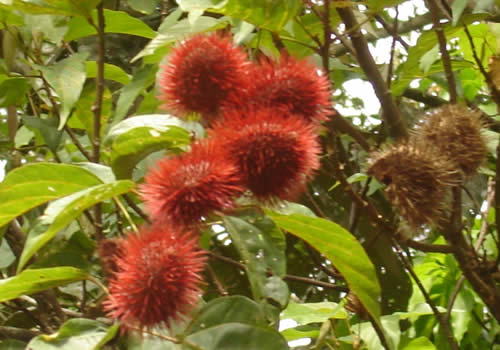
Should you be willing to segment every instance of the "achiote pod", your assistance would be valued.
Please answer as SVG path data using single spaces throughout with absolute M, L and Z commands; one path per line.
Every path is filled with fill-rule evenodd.
M 390 202 L 398 209 L 400 214 L 411 227 L 419 227 L 424 224 L 436 225 L 443 212 L 444 205 L 447 189 L 451 186 L 458 184 L 461 176 L 454 163 L 441 155 L 439 150 L 427 144 L 422 143 L 415 140 L 409 142 L 388 146 L 372 154 L 369 164 L 368 174 L 375 176 L 378 180 L 386 185 L 385 192 Z
M 480 118 L 480 112 L 471 110 L 465 106 L 453 104 L 448 104 L 433 111 L 423 122 L 417 131 L 416 136 L 421 142 L 432 144 L 461 170 L 465 176 L 469 176 L 473 175 L 484 161 L 487 155 L 486 137 L 480 132 L 483 124 Z

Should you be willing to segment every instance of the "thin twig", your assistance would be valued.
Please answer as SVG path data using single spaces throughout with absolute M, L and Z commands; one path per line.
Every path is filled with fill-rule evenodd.
M 488 221 L 488 214 L 493 201 L 495 197 L 495 185 L 494 180 L 490 177 L 488 184 L 488 193 L 485 210 L 481 214 L 482 219 L 480 231 L 474 248 L 476 252 L 478 251 L 485 239 L 489 224 Z M 457 282 L 451 294 L 447 307 L 447 312 L 445 318 L 447 322 L 450 320 L 453 306 L 458 295 L 466 279 L 464 275 L 462 275 Z
M 461 192 L 460 188 L 456 187 L 452 189 L 453 196 L 452 209 L 452 214 L 447 224 L 444 225 L 443 234 L 446 240 L 455 248 L 454 255 L 464 275 L 470 283 L 473 288 L 481 298 L 497 321 L 500 321 L 500 294 L 497 289 L 491 271 L 485 271 L 485 266 L 478 258 L 473 247 L 468 244 L 462 232 L 461 199 Z
M 485 79 L 490 90 L 493 98 L 496 104 L 500 107 L 500 91 L 489 74 L 484 67 L 481 60 L 477 54 L 476 48 L 472 37 L 466 25 L 463 26 L 463 27 L 471 47 L 471 50 L 475 61 L 481 73 Z
M 92 140 L 93 150 L 92 159 L 95 163 L 99 163 L 100 157 L 100 142 L 102 107 L 105 87 L 104 76 L 105 50 L 105 29 L 104 4 L 102 1 L 97 7 L 97 25 L 94 24 L 92 19 L 89 19 L 90 24 L 94 26 L 97 32 L 97 54 L 96 63 L 97 67 L 96 82 L 96 98 L 92 110 L 94 115 Z M 98 242 L 104 238 L 103 234 L 102 211 L 102 206 L 100 202 L 94 206 L 94 215 L 95 237 Z
M 440 244 L 429 244 L 416 241 L 410 239 L 400 242 L 403 244 L 409 247 L 423 252 L 444 253 L 444 254 L 453 253 L 454 250 L 452 246 L 448 245 Z
M 395 8 L 396 14 L 394 20 L 394 33 L 396 33 L 396 35 L 394 36 L 391 44 L 390 59 L 388 67 L 387 76 L 387 80 L 386 78 L 388 89 L 390 89 L 391 85 L 394 66 L 395 50 L 396 43 L 397 37 L 397 31 L 399 20 L 398 21 L 399 13 L 399 8 L 397 5 Z
M 402 262 L 406 269 L 417 285 L 427 303 L 431 308 L 435 316 L 441 327 L 440 328 L 448 342 L 452 350 L 460 350 L 454 338 L 450 328 L 449 324 L 434 304 L 422 283 L 414 271 L 411 265 L 398 243 L 394 238 L 393 241 L 393 245 L 396 249 L 401 262 Z
M 283 276 L 284 281 L 285 280 L 300 282 L 318 286 L 337 290 L 347 292 L 350 290 L 346 287 L 337 285 L 327 282 L 320 281 L 304 277 L 292 275 L 287 275 Z M 232 259 L 215 253 L 210 251 L 204 251 L 207 255 L 218 260 L 228 263 L 241 269 L 246 271 L 246 265 Z
M 435 0 L 427 0 L 426 2 L 430 12 L 433 24 L 433 29 L 438 39 L 439 47 L 441 53 L 441 57 L 445 74 L 448 84 L 448 88 L 450 96 L 450 103 L 457 103 L 457 92 L 456 83 L 452 68 L 450 56 L 447 47 L 447 43 L 445 34 L 440 22 L 440 11 L 438 6 Z
M 309 278 L 287 274 L 282 278 L 285 280 L 294 281 L 317 286 L 332 289 L 343 292 L 349 292 L 349 288 L 344 286 L 340 286 L 330 283 L 316 280 Z
M 0 326 L 0 338 L 1 340 L 8 339 L 14 339 L 26 342 L 28 342 L 33 338 L 43 333 L 33 330 L 17 328 L 13 327 L 4 326 Z
M 336 9 L 343 21 L 349 34 L 353 46 L 356 52 L 357 60 L 373 87 L 382 107 L 382 116 L 387 126 L 390 136 L 396 139 L 408 137 L 408 132 L 404 123 L 400 112 L 388 88 L 386 83 L 379 70 L 369 50 L 367 41 L 361 32 L 360 28 L 352 9 L 345 7 L 337 7 Z
M 150 218 L 145 214 L 143 210 L 132 200 L 128 194 L 121 195 L 125 200 L 128 206 L 129 206 L 146 222 L 150 224 L 151 222 Z
M 82 145 L 79 141 L 74 132 L 68 125 L 64 125 L 64 130 L 67 132 L 71 139 L 73 143 L 84 156 L 87 160 L 91 161 L 92 160 L 92 156 Z
M 220 295 L 224 296 L 228 295 L 228 293 L 224 286 L 222 284 L 217 277 L 216 273 L 210 265 L 207 265 L 206 270 L 207 270 L 210 277 L 214 283 L 214 285 Z
M 399 20 L 397 19 L 398 15 L 398 6 L 396 6 L 395 9 L 396 10 L 395 23 L 393 27 L 392 27 L 383 19 L 381 15 L 376 14 L 374 17 L 376 21 L 380 23 L 390 36 L 392 36 L 394 40 L 398 42 L 407 50 L 411 47 L 410 46 L 398 33 L 399 25 L 398 26 Z
M 92 108 L 94 116 L 93 127 L 93 137 L 92 141 L 93 147 L 93 160 L 95 163 L 99 163 L 100 155 L 100 138 L 101 126 L 102 108 L 105 85 L 104 78 L 105 48 L 105 29 L 104 6 L 102 2 L 97 7 L 97 25 L 94 24 L 92 20 L 90 20 L 92 25 L 94 26 L 97 32 L 97 54 L 96 63 L 97 67 L 96 80 L 96 98 Z

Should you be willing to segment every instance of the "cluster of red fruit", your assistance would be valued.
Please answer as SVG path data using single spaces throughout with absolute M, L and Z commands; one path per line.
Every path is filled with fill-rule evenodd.
M 199 114 L 209 137 L 193 142 L 189 151 L 181 155 L 162 159 L 146 176 L 141 189 L 142 198 L 153 222 L 152 228 L 142 230 L 139 235 L 130 235 L 121 242 L 116 261 L 117 270 L 110 281 L 110 297 L 106 305 L 111 316 L 121 319 L 123 326 L 151 327 L 162 323 L 168 326 L 170 321 L 187 312 L 200 296 L 200 273 L 203 269 L 204 258 L 198 249 L 192 234 L 206 216 L 234 207 L 234 199 L 250 192 L 257 201 L 272 204 L 282 200 L 295 198 L 304 189 L 306 182 L 319 166 L 320 148 L 317 139 L 320 122 L 326 120 L 330 111 L 330 91 L 327 78 L 316 66 L 305 60 L 296 60 L 284 54 L 278 63 L 265 58 L 257 62 L 249 61 L 244 51 L 234 45 L 229 35 L 210 34 L 195 36 L 183 42 L 171 52 L 166 63 L 162 65 L 158 78 L 161 100 L 165 102 L 165 108 L 182 119 L 192 114 Z

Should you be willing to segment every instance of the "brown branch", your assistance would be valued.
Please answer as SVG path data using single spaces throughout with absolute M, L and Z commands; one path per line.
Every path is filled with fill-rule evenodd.
M 71 139 L 73 143 L 84 156 L 87 160 L 91 161 L 92 159 L 92 155 L 88 152 L 85 149 L 79 141 L 74 132 L 69 126 L 65 124 L 64 129 L 67 132 Z
M 480 248 L 486 237 L 489 225 L 488 218 L 488 214 L 495 196 L 495 186 L 494 182 L 491 177 L 488 182 L 488 192 L 485 210 L 481 214 L 482 219 L 480 231 L 476 242 L 474 246 L 475 251 L 478 252 Z M 452 292 L 448 302 L 447 308 L 447 312 L 445 318 L 447 322 L 450 320 L 453 306 L 458 295 L 466 279 L 464 275 L 462 275 L 457 282 Z
M 422 283 L 414 271 L 411 265 L 398 243 L 394 238 L 393 241 L 393 245 L 396 249 L 400 260 L 403 264 L 417 285 L 427 303 L 431 308 L 435 316 L 441 327 L 440 328 L 448 342 L 452 350 L 460 350 L 455 340 L 451 331 L 449 323 L 442 315 L 434 304 L 430 296 L 425 289 Z
M 443 105 L 444 104 L 448 103 L 448 101 L 436 96 L 426 94 L 423 92 L 417 89 L 412 88 L 408 88 L 403 92 L 403 96 L 412 100 L 423 103 L 428 106 L 431 107 L 439 107 Z
M 331 116 L 330 114 L 330 120 L 326 123 L 327 127 L 330 124 L 335 127 L 335 129 L 343 133 L 348 135 L 354 139 L 365 151 L 369 151 L 371 147 L 366 139 L 361 132 L 341 115 L 335 108 Z
M 402 242 L 400 242 L 408 247 L 424 252 L 445 253 L 445 254 L 452 253 L 453 253 L 454 250 L 452 246 L 448 245 L 432 244 L 428 244 L 416 241 L 410 239 Z
M 400 113 L 383 77 L 378 69 L 376 64 L 369 50 L 367 41 L 361 32 L 359 25 L 351 8 L 342 8 L 338 7 L 337 10 L 345 25 L 355 51 L 358 62 L 372 85 L 377 96 L 382 106 L 382 116 L 388 129 L 390 136 L 396 139 L 404 138 L 408 138 L 408 132 L 404 124 Z
M 396 6 L 396 14 L 395 23 L 393 27 L 392 27 L 379 15 L 377 14 L 373 17 L 377 20 L 376 21 L 380 23 L 387 32 L 387 33 L 395 39 L 393 40 L 398 42 L 407 50 L 409 49 L 410 45 L 403 39 L 401 37 L 398 33 L 399 28 L 399 20 L 397 19 L 398 15 L 398 6 Z
M 92 159 L 95 163 L 99 163 L 100 157 L 100 141 L 102 109 L 105 85 L 104 78 L 105 48 L 105 29 L 104 4 L 102 1 L 97 7 L 97 26 L 93 23 L 92 19 L 89 19 L 90 24 L 94 26 L 97 32 L 97 39 L 98 43 L 97 48 L 97 55 L 96 62 L 97 66 L 96 83 L 96 98 L 92 110 L 94 115 L 93 126 L 93 133 L 92 138 L 93 152 Z M 102 206 L 100 202 L 94 206 L 94 216 L 95 236 L 97 241 L 103 240 Z
M 419 16 L 414 17 L 407 21 L 400 23 L 398 30 L 398 35 L 404 34 L 414 30 L 418 29 L 427 24 L 431 23 L 431 17 L 429 13 Z M 373 33 L 368 33 L 365 37 L 368 42 L 373 42 L 386 37 L 390 36 L 394 36 L 396 33 L 388 31 L 387 28 L 382 28 L 384 29 L 377 30 Z M 341 45 L 332 46 L 330 54 L 337 57 L 345 54 L 349 49 Z
M 222 284 L 217 277 L 216 273 L 215 272 L 209 264 L 208 266 L 207 264 L 206 269 L 215 286 L 217 290 L 220 295 L 224 296 L 228 295 L 228 293 L 224 286 Z
M 97 66 L 96 81 L 96 98 L 92 110 L 94 115 L 93 132 L 93 137 L 92 141 L 93 147 L 93 160 L 95 163 L 99 163 L 100 153 L 100 136 L 101 126 L 102 108 L 105 85 L 104 78 L 105 48 L 105 29 L 104 6 L 102 2 L 97 7 L 97 25 L 94 24 L 92 20 L 90 20 L 92 25 L 94 26 L 97 32 L 97 39 L 98 43 L 97 48 L 97 55 L 96 62 Z
M 123 197 L 128 205 L 146 222 L 150 224 L 151 222 L 150 218 L 142 211 L 140 207 L 126 194 L 124 194 Z
M 461 269 L 463 274 L 476 292 L 481 298 L 497 321 L 500 321 L 500 292 L 497 290 L 495 282 L 490 271 L 478 259 L 474 249 L 468 244 L 462 232 L 461 211 L 461 197 L 460 188 L 453 188 L 453 203 L 452 214 L 448 223 L 444 227 L 443 234 L 448 243 L 455 248 L 454 255 Z
M 330 283 L 316 280 L 304 277 L 292 275 L 286 275 L 282 278 L 285 280 L 294 281 L 317 286 L 332 289 L 343 292 L 349 292 L 349 288 L 344 286 L 340 286 Z
M 33 338 L 43 333 L 40 333 L 42 332 L 31 330 L 18 328 L 5 326 L 0 326 L 0 338 L 1 340 L 8 339 L 14 339 L 26 342 L 28 342 Z
M 446 78 L 448 83 L 448 88 L 450 96 L 450 103 L 457 103 L 457 94 L 456 83 L 451 64 L 451 59 L 447 47 L 447 43 L 445 34 L 440 22 L 440 11 L 438 6 L 435 0 L 427 0 L 426 2 L 430 12 L 433 24 L 433 29 L 438 39 L 439 47 L 440 51 Z
M 285 275 L 282 280 L 287 280 L 299 282 L 337 290 L 347 292 L 350 290 L 346 287 L 337 285 L 327 282 L 320 281 L 304 277 L 292 275 Z M 239 268 L 246 271 L 246 265 L 243 264 L 230 258 L 225 257 L 210 251 L 205 251 L 205 255 L 206 254 L 211 257 L 226 263 L 230 264 Z

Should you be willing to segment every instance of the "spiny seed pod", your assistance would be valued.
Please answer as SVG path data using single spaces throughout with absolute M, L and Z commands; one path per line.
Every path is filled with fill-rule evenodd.
M 162 227 L 142 228 L 138 234 L 130 234 L 125 238 L 121 240 L 123 254 L 116 257 L 116 265 L 118 269 L 111 280 L 109 285 L 110 295 L 104 303 L 104 307 L 110 317 L 119 319 L 125 329 L 148 329 L 162 324 L 169 327 L 172 321 L 178 320 L 181 315 L 186 315 L 198 302 L 201 294 L 202 272 L 205 266 L 206 258 L 191 233 L 181 233 L 162 225 Z
M 225 36 L 214 33 L 209 35 L 197 35 L 186 40 L 172 50 L 168 57 L 168 61 L 161 66 L 158 75 L 159 97 L 165 103 L 165 107 L 180 117 L 190 113 L 200 113 L 208 122 L 217 117 L 222 108 L 229 107 L 233 108 L 241 99 L 236 97 L 248 88 L 248 69 L 250 64 L 245 53 L 239 48 L 234 45 L 230 36 Z
M 465 176 L 473 175 L 486 158 L 487 154 L 486 140 L 481 131 L 483 124 L 480 118 L 480 112 L 474 111 L 464 106 L 448 104 L 436 110 L 432 114 L 427 117 L 417 132 L 417 137 L 421 139 L 423 143 L 429 143 L 435 146 L 442 153 L 456 164 L 463 172 Z
M 303 118 L 309 121 L 316 122 L 326 121 L 332 112 L 331 101 L 330 103 L 331 93 L 327 75 L 316 66 L 307 60 L 297 60 L 283 53 L 279 62 L 261 60 L 260 64 L 253 65 L 251 72 L 253 86 L 248 97 L 246 102 L 255 107 L 268 107 Z
M 213 140 L 202 140 L 192 144 L 190 151 L 175 157 L 168 157 L 156 163 L 156 167 L 150 170 L 145 177 L 145 183 L 140 186 L 141 195 L 147 209 L 153 220 L 164 224 L 169 223 L 179 227 L 193 227 L 199 225 L 201 218 L 215 211 L 227 209 L 233 207 L 233 198 L 241 195 L 244 191 L 238 169 L 230 160 L 226 159 L 224 152 Z
M 428 145 L 413 141 L 414 142 L 393 145 L 372 154 L 368 174 L 375 176 L 378 180 L 386 185 L 385 191 L 392 204 L 399 209 L 400 215 L 407 221 L 410 226 L 417 228 L 424 224 L 436 224 L 442 213 L 444 200 L 448 187 L 457 184 L 460 178 L 460 174 L 455 168 L 453 162 L 440 155 L 440 151 Z
M 223 122 L 217 123 L 210 132 L 213 139 L 217 140 L 226 153 L 226 157 L 235 164 L 244 183 L 252 192 L 259 201 L 270 202 L 296 198 L 303 190 L 307 180 L 309 180 L 320 165 L 319 159 L 320 147 L 317 140 L 316 129 L 313 124 L 293 115 L 284 115 L 273 109 L 261 109 L 242 113 L 237 111 L 227 114 Z

